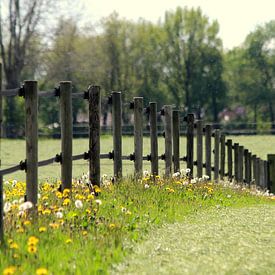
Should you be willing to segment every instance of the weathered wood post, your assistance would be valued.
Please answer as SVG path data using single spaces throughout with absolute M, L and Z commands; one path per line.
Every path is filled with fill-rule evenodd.
M 194 114 L 187 114 L 186 120 L 187 124 L 187 149 L 186 147 L 187 157 L 186 159 L 187 163 L 187 168 L 189 168 L 191 170 L 190 175 L 193 176 L 193 164 L 194 158 L 193 160 L 194 148 Z
M 206 160 L 205 165 L 206 171 L 206 175 L 210 177 L 208 178 L 211 179 L 211 169 L 212 171 L 211 162 L 211 155 L 212 151 L 211 147 L 212 147 L 211 143 L 212 131 L 212 126 L 210 125 L 205 125 L 205 154 Z
M 259 166 L 260 172 L 260 177 L 259 175 L 260 179 L 260 187 L 264 188 L 265 186 L 265 175 L 264 162 L 261 158 L 260 160 Z
M 249 173 L 250 169 L 249 164 L 249 153 L 248 149 L 244 149 L 244 162 L 245 172 L 244 179 L 246 184 L 250 184 Z
M 142 176 L 143 168 L 142 170 L 143 164 L 143 98 L 141 97 L 134 97 L 134 157 L 135 175 L 137 178 Z
M 4 218 L 3 220 L 4 214 L 3 209 L 4 205 L 3 196 L 3 177 L 4 176 L 0 175 L 0 248 L 4 243 Z
M 1 150 L 1 145 L 2 135 L 2 131 L 3 115 L 3 105 L 2 88 L 2 63 L 0 63 L 0 168 L 1 166 L 2 157 Z
M 226 141 L 227 149 L 227 156 L 228 170 L 227 172 L 228 180 L 231 181 L 233 177 L 232 177 L 233 172 L 231 171 L 233 171 L 232 166 L 232 141 L 233 140 L 229 139 Z
M 222 133 L 220 137 L 220 176 L 221 180 L 223 180 L 225 175 L 225 134 Z
M 264 183 L 263 181 L 264 187 L 266 189 L 268 189 L 268 177 L 267 173 L 268 175 L 267 166 L 267 161 L 263 161 L 264 177 L 263 175 L 264 179 Z
M 122 109 L 121 92 L 112 92 L 112 111 L 113 131 L 113 138 L 114 158 L 114 176 L 117 180 L 118 179 L 122 177 Z
M 256 173 L 256 169 L 257 171 L 256 166 L 256 155 L 252 155 L 252 159 L 251 157 L 252 161 L 252 166 L 253 174 L 252 172 L 253 176 L 252 179 L 255 184 L 256 184 L 256 176 L 257 178 Z
M 179 115 L 179 111 L 177 110 L 173 110 L 172 114 L 173 126 L 172 124 L 173 134 L 173 156 L 174 168 L 174 172 L 179 172 L 180 170 L 180 130 Z
M 38 104 L 37 85 L 37 81 L 25 81 L 24 84 L 25 110 L 26 117 L 25 120 L 25 125 L 26 147 L 26 192 L 27 200 L 33 203 L 35 208 L 37 204 L 38 194 Z
M 88 88 L 89 112 L 89 174 L 90 184 L 100 186 L 100 123 L 101 107 L 100 86 L 91 86 Z
M 220 130 L 216 129 L 213 134 L 215 139 L 214 144 L 214 180 L 217 182 L 219 178 L 219 174 L 220 150 L 219 151 L 220 147 Z
M 269 191 L 275 194 L 275 154 L 269 154 L 267 155 L 268 167 L 268 178 L 269 182 L 268 183 Z
M 201 178 L 203 174 L 203 122 L 202 120 L 198 120 L 196 123 L 197 137 L 197 177 Z
M 150 102 L 149 105 L 149 113 L 150 133 L 150 137 L 151 153 L 150 157 L 151 161 L 151 174 L 155 176 L 158 175 L 158 144 L 157 125 L 157 103 L 155 102 Z
M 172 106 L 170 105 L 166 105 L 162 108 L 164 108 L 164 123 L 165 143 L 165 176 L 168 177 L 171 175 L 172 169 Z
M 242 183 L 243 183 L 243 170 L 244 154 L 244 146 L 239 146 L 238 159 L 238 170 L 239 182 Z
M 260 158 L 258 157 L 256 157 L 256 185 L 259 186 L 260 186 Z
M 252 153 L 250 152 L 248 152 L 248 182 L 249 186 L 251 185 L 252 177 Z
M 72 85 L 71 81 L 61 81 L 60 84 L 60 111 L 61 133 L 61 170 L 62 190 L 67 189 L 72 189 Z
M 239 156 L 238 158 L 239 152 L 239 145 L 238 143 L 234 143 L 233 147 L 234 153 L 234 178 L 236 182 L 239 182 L 239 172 L 238 167 L 239 169 L 238 161 L 239 163 Z

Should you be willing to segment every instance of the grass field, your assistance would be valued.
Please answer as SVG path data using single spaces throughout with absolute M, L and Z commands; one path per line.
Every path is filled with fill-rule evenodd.
M 265 159 L 268 153 L 275 153 L 275 136 L 232 136 L 233 142 L 237 142 L 262 158 Z M 3 139 L 1 142 L 1 153 L 2 167 L 5 168 L 19 163 L 19 161 L 25 159 L 25 140 L 13 140 Z M 41 139 L 39 142 L 39 160 L 47 159 L 54 156 L 61 151 L 60 140 L 46 139 Z M 43 180 L 47 178 L 60 178 L 60 164 L 53 164 L 45 167 L 39 168 L 39 179 Z M 88 147 L 88 139 L 75 139 L 73 142 L 73 154 L 78 154 L 87 151 Z M 73 176 L 77 177 L 88 171 L 88 165 L 87 161 L 81 160 L 73 163 Z M 107 153 L 113 149 L 112 136 L 101 136 L 101 153 Z M 123 155 L 128 155 L 133 152 L 134 141 L 132 137 L 123 137 Z M 113 175 L 113 165 L 112 160 L 101 160 L 101 172 L 109 175 Z M 123 161 L 123 175 L 129 175 L 133 173 L 133 162 L 127 161 Z M 7 175 L 5 179 L 15 179 L 24 180 L 25 177 L 24 172 L 18 172 L 11 175 Z M 144 155 L 150 154 L 150 140 L 148 137 L 144 137 Z M 185 156 L 186 148 L 185 138 L 182 136 L 180 144 L 181 148 L 181 156 Z M 164 139 L 159 137 L 159 154 L 164 154 Z M 164 162 L 160 160 L 160 174 L 164 173 Z M 144 160 L 144 169 L 150 170 L 150 163 Z M 181 163 L 182 168 L 185 168 L 185 163 Z

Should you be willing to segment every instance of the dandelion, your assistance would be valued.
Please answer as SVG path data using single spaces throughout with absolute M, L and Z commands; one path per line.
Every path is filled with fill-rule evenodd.
M 186 168 L 185 172 L 187 173 L 185 174 L 189 174 L 191 171 L 191 169 L 190 168 Z
M 64 206 L 68 206 L 71 202 L 69 198 L 66 198 L 63 202 L 62 206 L 63 205 Z M 66 188 L 64 191 L 67 190 Z
M 11 275 L 15 273 L 16 271 L 16 267 L 14 266 L 10 266 L 6 268 L 5 268 L 3 272 L 3 275 Z
M 113 229 L 117 226 L 113 223 L 111 223 L 110 225 L 109 223 L 109 228 L 112 229 Z
M 48 270 L 45 268 L 38 268 L 36 271 L 36 275 L 47 275 L 48 274 Z
M 81 209 L 79 208 L 83 208 L 83 204 L 81 200 L 76 200 L 75 203 L 76 208 Z
M 203 177 L 203 180 L 206 180 L 206 182 L 209 178 L 209 176 L 207 175 L 203 175 L 202 179 Z
M 100 193 L 101 191 L 101 189 L 96 185 L 93 186 L 94 190 L 95 193 Z
M 62 219 L 63 217 L 63 213 L 59 211 L 57 212 L 55 213 L 57 214 L 55 214 L 58 219 Z
M 51 214 L 51 210 L 50 209 L 46 209 L 42 211 L 42 215 L 50 215 Z
M 39 227 L 39 232 L 41 233 L 46 231 L 47 230 L 46 227 Z
M 68 238 L 70 239 L 65 240 L 65 243 L 68 244 L 72 243 L 72 239 Z
M 145 178 L 150 176 L 149 172 L 146 170 L 144 170 L 143 173 L 143 177 Z
M 197 180 L 195 179 L 191 179 L 190 183 L 193 184 L 197 183 Z
M 95 203 L 98 205 L 102 205 L 102 201 L 100 199 L 96 199 L 98 200 L 95 200 Z
M 82 235 L 85 236 L 89 233 L 86 231 L 82 231 Z
M 37 251 L 37 247 L 35 245 L 32 245 L 28 246 L 28 252 L 31 254 L 35 254 Z
M 177 172 L 173 174 L 172 177 L 172 178 L 176 178 L 180 177 L 180 172 Z
M 9 249 L 14 249 L 15 250 L 19 248 L 18 244 L 14 242 L 12 242 L 9 247 L 11 248 Z
M 6 202 L 4 205 L 4 213 L 8 213 L 11 209 L 11 203 L 10 202 Z
M 39 241 L 39 239 L 34 236 L 30 236 L 32 237 L 29 237 L 28 241 L 28 245 L 30 246 L 33 245 L 37 245 Z
M 33 206 L 32 202 L 28 201 L 26 202 L 25 202 L 19 205 L 19 211 L 24 211 L 32 208 Z
M 13 180 L 12 183 L 13 188 L 17 183 L 17 180 Z
M 145 184 L 144 187 L 146 189 L 148 189 L 150 187 L 149 184 Z
M 32 223 L 28 220 L 27 220 L 22 223 L 26 226 L 32 225 L 30 224 Z

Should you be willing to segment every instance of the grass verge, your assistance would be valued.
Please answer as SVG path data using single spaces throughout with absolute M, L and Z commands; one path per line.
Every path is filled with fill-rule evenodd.
M 115 185 L 105 180 L 105 187 L 95 190 L 101 195 L 95 198 L 85 183 L 85 179 L 74 183 L 73 191 L 66 190 L 62 193 L 57 190 L 60 182 L 52 183 L 46 182 L 40 185 L 39 192 L 40 196 L 38 208 L 39 216 L 37 222 L 28 212 L 26 204 L 21 203 L 25 190 L 25 184 L 21 182 L 6 182 L 4 187 L 5 191 L 5 219 L 6 247 L 1 248 L 0 257 L 0 273 L 9 274 L 106 274 L 113 265 L 121 261 L 124 256 L 134 251 L 137 243 L 144 239 L 153 230 L 165 223 L 181 222 L 184 218 L 190 214 L 213 208 L 244 207 L 262 204 L 274 204 L 274 200 L 269 199 L 259 196 L 253 196 L 246 190 L 236 190 L 207 182 L 191 184 L 185 178 L 166 181 L 160 178 L 153 181 L 148 177 L 139 182 L 129 179 Z

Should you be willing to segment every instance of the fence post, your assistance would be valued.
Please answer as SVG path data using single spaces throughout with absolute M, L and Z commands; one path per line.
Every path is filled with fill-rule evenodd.
M 238 143 L 234 143 L 233 147 L 234 151 L 234 178 L 236 182 L 239 182 L 239 169 L 238 171 L 239 166 L 238 163 L 239 159 L 238 154 L 239 156 L 238 152 L 239 154 L 239 145 Z
M 140 177 L 142 176 L 143 158 L 143 98 L 141 97 L 134 97 L 134 147 L 135 145 L 134 154 L 135 177 Z
M 253 180 L 256 185 L 256 155 L 252 155 L 251 159 L 252 161 L 252 162 L 253 177 L 252 182 Z
M 112 111 L 113 131 L 113 138 L 114 158 L 114 177 L 117 179 L 122 177 L 122 107 L 121 96 L 121 92 L 112 92 Z
M 164 108 L 164 120 L 165 140 L 165 176 L 168 177 L 171 175 L 172 169 L 172 106 L 170 105 L 165 105 Z
M 38 112 L 38 106 L 37 85 L 37 81 L 25 81 L 24 84 L 25 108 L 26 120 L 25 126 L 26 146 L 26 190 L 27 200 L 32 202 L 35 207 L 37 205 L 38 187 L 38 122 L 37 118 Z
M 71 81 L 61 81 L 60 84 L 60 110 L 61 132 L 61 172 L 62 186 L 62 190 L 67 189 L 72 189 L 72 85 Z
M 215 142 L 214 145 L 214 180 L 217 182 L 219 178 L 219 172 L 220 152 L 219 148 L 220 142 L 220 130 L 216 129 L 214 133 Z
M 228 139 L 226 143 L 227 147 L 227 156 L 228 170 L 227 174 L 229 181 L 232 181 L 232 170 L 233 172 L 232 165 L 232 140 L 230 139 Z
M 225 174 L 225 134 L 222 133 L 220 139 L 220 177 L 223 181 Z
M 196 123 L 197 137 L 197 177 L 201 178 L 203 174 L 203 122 L 202 120 L 198 120 Z
M 180 170 L 180 159 L 179 161 L 180 155 L 180 137 L 179 118 L 179 111 L 177 110 L 173 110 L 172 114 L 173 126 L 172 124 L 173 134 L 173 156 L 174 168 L 174 172 L 179 172 Z
M 100 87 L 98 86 L 91 86 L 88 88 L 89 98 L 89 174 L 90 184 L 100 186 L 100 122 L 101 108 Z
M 2 131 L 3 115 L 3 102 L 2 97 L 3 99 L 2 94 L 2 63 L 0 63 L 0 166 L 1 168 L 2 156 L 1 151 L 1 147 Z
M 261 158 L 260 160 L 259 166 L 260 168 L 260 187 L 264 188 L 265 186 L 265 175 L 264 166 L 264 162 Z
M 264 186 L 267 190 L 268 188 L 268 174 L 267 161 L 264 161 Z
M 187 124 L 187 149 L 186 147 L 187 156 L 186 160 L 187 162 L 187 168 L 189 168 L 191 170 L 190 175 L 193 176 L 193 162 L 194 144 L 194 114 L 188 114 L 186 118 Z
M 155 102 L 150 102 L 149 105 L 149 113 L 150 133 L 151 153 L 151 174 L 155 176 L 158 175 L 158 144 L 157 125 L 157 103 Z
M 245 182 L 246 184 L 250 184 L 249 179 L 249 169 L 250 171 L 249 162 L 249 153 L 248 149 L 244 149 L 244 161 L 245 173 L 245 177 L 244 175 Z
M 249 186 L 251 185 L 252 177 L 252 153 L 250 152 L 248 152 L 248 182 Z
M 206 160 L 205 165 L 206 171 L 206 175 L 210 177 L 208 178 L 211 179 L 211 169 L 212 171 L 211 164 L 211 150 L 212 152 L 211 146 L 212 148 L 211 144 L 212 130 L 212 126 L 210 125 L 205 125 L 205 152 Z
M 238 162 L 238 170 L 239 182 L 243 183 L 243 170 L 244 154 L 244 146 L 239 146 L 238 159 L 239 157 Z
M 256 157 L 256 185 L 259 186 L 260 186 L 260 158 L 258 157 Z
M 4 176 L 0 175 L 0 248 L 4 243 L 4 221 L 3 217 L 4 215 L 3 208 L 4 204 L 3 197 L 3 177 Z
M 267 155 L 268 167 L 268 178 L 269 182 L 268 183 L 269 191 L 275 194 L 275 154 L 269 154 Z

